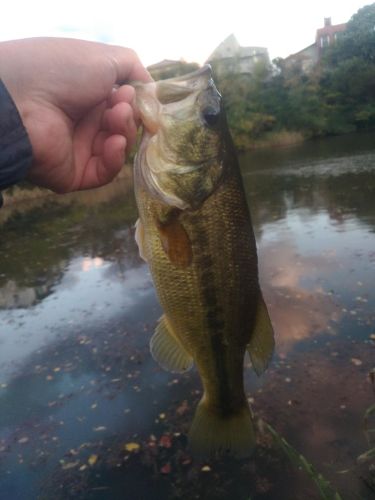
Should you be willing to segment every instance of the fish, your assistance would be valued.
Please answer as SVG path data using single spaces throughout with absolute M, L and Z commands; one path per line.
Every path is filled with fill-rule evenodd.
M 255 434 L 252 413 L 245 393 L 243 372 L 245 354 L 249 353 L 252 366 L 258 376 L 268 367 L 274 350 L 273 328 L 259 284 L 256 242 L 235 148 L 228 127 L 221 95 L 215 85 L 210 66 L 206 65 L 191 73 L 171 79 L 135 84 L 136 104 L 143 126 L 143 132 L 134 163 L 134 187 L 139 216 L 136 225 L 135 237 L 141 256 L 148 264 L 159 301 L 164 312 L 150 341 L 151 354 L 161 367 L 172 372 L 183 373 L 195 365 L 202 381 L 203 395 L 196 409 L 188 437 L 192 453 L 201 456 L 231 455 L 238 458 L 250 457 L 255 446 Z

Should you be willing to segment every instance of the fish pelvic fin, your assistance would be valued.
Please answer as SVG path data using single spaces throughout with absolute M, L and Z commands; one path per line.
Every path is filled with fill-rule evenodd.
M 193 359 L 188 352 L 187 352 L 173 332 L 165 315 L 163 315 L 160 320 L 150 341 L 150 350 L 153 357 L 163 369 L 173 372 L 181 373 L 190 369 L 193 364 Z
M 260 295 L 257 308 L 255 324 L 249 344 L 247 346 L 247 350 L 249 354 L 253 368 L 258 376 L 262 374 L 266 369 L 272 357 L 275 345 L 273 328 L 271 322 L 268 312 L 267 307 L 261 294 Z
M 204 396 L 198 405 L 189 433 L 189 445 L 194 456 L 202 457 L 210 457 L 218 455 L 228 455 L 237 458 L 245 458 L 251 456 L 255 446 L 255 435 L 250 408 L 246 404 L 238 412 L 224 416 L 219 414 L 208 406 Z

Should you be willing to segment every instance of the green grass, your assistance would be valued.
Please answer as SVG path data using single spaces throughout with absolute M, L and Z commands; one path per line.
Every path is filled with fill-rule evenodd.
M 322 475 L 308 461 L 308 460 L 293 447 L 270 425 L 264 422 L 260 425 L 267 430 L 272 436 L 276 444 L 284 453 L 293 465 L 307 473 L 314 483 L 318 490 L 321 498 L 324 500 L 343 500 L 340 495 Z

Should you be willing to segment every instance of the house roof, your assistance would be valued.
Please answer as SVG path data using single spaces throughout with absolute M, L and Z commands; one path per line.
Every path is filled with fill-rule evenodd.
M 234 34 L 230 34 L 224 41 L 222 41 L 207 59 L 207 62 L 217 60 L 228 58 L 235 57 L 245 58 L 254 56 L 261 53 L 263 54 L 268 53 L 267 48 L 261 47 L 242 47 L 239 43 Z
M 295 53 L 291 54 L 284 59 L 287 60 L 303 55 L 304 52 L 306 52 L 311 49 L 316 45 L 315 42 L 310 45 L 306 47 Z
M 328 35 L 332 35 L 335 33 L 345 31 L 345 30 L 347 26 L 346 22 L 341 24 L 335 25 L 330 25 L 324 26 L 324 27 L 317 30 L 316 34 L 316 38 L 318 38 L 321 36 Z

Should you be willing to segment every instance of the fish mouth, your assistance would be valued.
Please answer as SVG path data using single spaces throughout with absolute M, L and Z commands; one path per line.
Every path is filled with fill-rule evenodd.
M 212 79 L 212 68 L 210 64 L 204 64 L 203 66 L 192 72 L 182 75 L 161 80 L 157 83 L 165 82 L 166 83 L 184 83 L 188 86 L 192 87 L 195 91 L 197 88 L 196 86 L 199 80 L 203 80 L 201 78 Z M 145 87 L 156 83 L 155 81 L 147 82 L 148 83 L 137 81 L 132 81 L 128 83 L 136 89 L 141 87 Z
M 204 90 L 209 82 L 212 81 L 212 68 L 210 64 L 206 64 L 192 72 L 160 81 L 159 84 L 174 84 L 179 85 L 191 90 L 191 92 L 195 92 L 199 90 Z
M 158 118 L 161 107 L 166 104 L 177 103 L 214 85 L 211 66 L 207 64 L 187 74 L 163 80 L 150 82 L 146 83 L 142 82 L 132 82 L 131 84 L 135 88 L 136 96 L 135 102 L 140 113 L 142 121 L 150 133 L 155 133 L 158 129 Z

